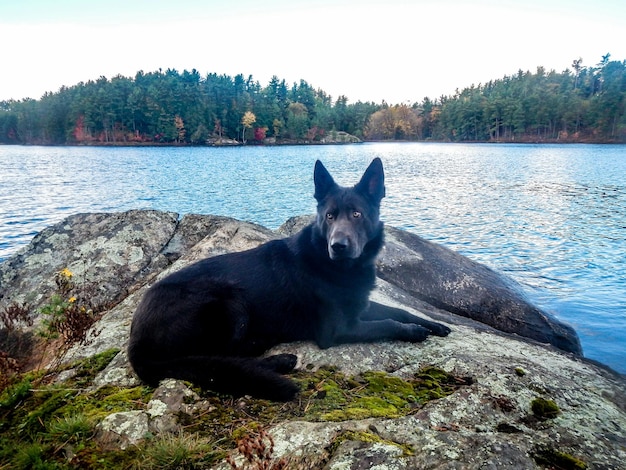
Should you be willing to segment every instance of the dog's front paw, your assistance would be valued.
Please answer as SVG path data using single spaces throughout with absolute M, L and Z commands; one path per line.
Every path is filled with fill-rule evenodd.
M 413 342 L 421 342 L 427 339 L 430 333 L 428 329 L 416 324 L 404 324 L 405 330 L 405 336 L 403 339 L 404 341 Z
M 296 355 L 284 353 L 282 354 L 278 354 L 266 357 L 262 360 L 263 366 L 269 369 L 282 374 L 287 373 L 293 370 L 297 364 L 298 359 Z
M 275 396 L 272 398 L 276 401 L 286 402 L 294 400 L 300 392 L 300 388 L 299 385 L 292 381 L 283 377 L 284 382 L 274 392 Z
M 431 334 L 434 335 L 438 336 L 443 337 L 447 336 L 451 331 L 452 330 L 448 327 L 442 324 L 438 323 L 432 323 L 432 325 L 429 325 L 428 328 L 429 329 Z

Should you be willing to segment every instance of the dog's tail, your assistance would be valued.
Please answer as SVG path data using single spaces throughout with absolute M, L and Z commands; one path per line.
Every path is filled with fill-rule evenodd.
M 248 395 L 278 401 L 289 401 L 295 398 L 299 391 L 298 384 L 281 375 L 293 369 L 296 365 L 297 357 L 290 354 L 281 354 L 263 358 L 208 356 L 190 356 L 165 360 L 139 360 L 129 351 L 134 370 L 143 381 L 152 386 L 157 386 L 159 381 L 165 378 L 171 378 L 189 381 L 202 388 L 222 393 L 227 393 L 236 396 Z

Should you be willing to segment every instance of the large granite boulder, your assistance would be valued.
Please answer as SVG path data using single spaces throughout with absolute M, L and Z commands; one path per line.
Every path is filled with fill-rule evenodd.
M 176 214 L 148 211 L 74 216 L 40 233 L 28 247 L 0 265 L 0 311 L 15 302 L 27 302 L 33 317 L 55 289 L 55 274 L 66 267 L 74 273 L 76 282 L 97 283 L 97 296 L 108 306 L 93 329 L 98 332 L 88 344 L 77 345 L 68 351 L 64 359 L 67 364 L 113 351 L 114 357 L 82 390 L 112 404 L 113 397 L 134 397 L 105 415 L 98 411 L 94 443 L 105 452 L 143 448 L 162 435 L 182 440 L 191 429 L 206 442 L 231 442 L 241 431 L 242 417 L 274 410 L 276 414 L 248 424 L 246 429 L 258 432 L 258 440 L 222 449 L 218 443 L 214 461 L 196 460 L 196 468 L 308 468 L 312 469 L 507 468 L 622 468 L 626 457 L 626 379 L 610 370 L 583 358 L 575 332 L 531 306 L 508 281 L 487 268 L 409 234 L 387 227 L 387 244 L 378 264 L 379 281 L 373 300 L 403 307 L 413 313 L 448 323 L 453 331 L 447 338 L 432 337 L 420 344 L 392 343 L 346 345 L 323 350 L 308 342 L 280 345 L 270 352 L 290 352 L 299 356 L 298 373 L 344 374 L 347 386 L 359 391 L 368 375 L 384 372 L 391 386 L 384 399 L 369 400 L 375 411 L 363 417 L 339 406 L 332 420 L 308 413 L 334 393 L 325 387 L 337 377 L 329 375 L 302 392 L 297 413 L 286 414 L 285 409 L 260 400 L 205 396 L 181 381 L 163 381 L 155 391 L 143 388 L 129 366 L 125 352 L 132 315 L 146 288 L 158 278 L 206 256 L 246 249 L 298 229 L 306 219 L 289 220 L 278 232 L 224 217 L 189 215 L 179 219 Z M 439 394 L 403 413 L 384 413 L 402 392 L 401 386 L 425 375 L 425 370 L 448 374 L 457 382 L 453 391 Z M 66 450 L 68 462 L 80 467 L 82 461 L 73 444 Z M 82 373 L 74 367 L 63 371 L 57 380 L 71 380 Z M 223 424 L 216 410 L 232 408 Z M 263 448 L 263 454 L 250 460 L 250 450 Z M 218 423 L 220 435 L 205 434 Z M 71 387 L 59 387 L 67 394 L 76 389 L 75 381 Z M 46 415 L 32 413 L 42 425 Z
M 173 236 L 178 224 L 177 214 L 154 211 L 130 211 L 124 213 L 102 214 L 83 214 L 71 216 L 59 223 L 40 232 L 27 247 L 0 264 L 0 307 L 16 302 L 29 305 L 34 313 L 56 288 L 54 274 L 68 268 L 83 283 L 93 282 L 98 284 L 96 303 L 117 303 L 135 289 L 136 285 L 168 265 L 168 261 L 162 254 L 163 248 Z
M 97 284 L 92 303 L 115 305 L 169 266 L 183 254 L 189 252 L 200 240 L 209 238 L 215 246 L 210 252 L 226 251 L 230 245 L 236 250 L 239 237 L 235 236 L 240 229 L 240 223 L 230 218 L 217 216 L 187 215 L 179 220 L 178 215 L 173 213 L 148 210 L 133 210 L 121 213 L 94 213 L 74 215 L 55 225 L 45 229 L 37 235 L 27 247 L 0 264 L 0 309 L 14 302 L 28 305 L 34 314 L 55 290 L 55 274 L 67 268 L 82 284 Z M 258 241 L 265 241 L 274 234 L 269 230 L 257 227 L 263 235 Z

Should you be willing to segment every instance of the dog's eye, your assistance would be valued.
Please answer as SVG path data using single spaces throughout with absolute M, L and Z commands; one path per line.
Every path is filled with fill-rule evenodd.
M 334 215 L 331 213 L 327 213 L 326 216 L 327 220 L 331 220 L 334 219 Z
M 353 211 L 353 214 L 352 214 L 354 218 L 360 218 L 362 214 L 360 213 L 362 212 L 357 211 Z

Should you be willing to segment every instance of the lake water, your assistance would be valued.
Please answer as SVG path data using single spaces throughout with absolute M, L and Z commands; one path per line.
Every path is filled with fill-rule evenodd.
M 150 208 L 177 212 L 226 215 L 276 228 L 290 216 L 314 212 L 312 172 L 315 159 L 321 159 L 340 184 L 354 184 L 373 157 L 381 157 L 385 165 L 387 192 L 381 211 L 385 223 L 407 230 L 458 251 L 515 279 L 536 304 L 572 325 L 580 335 L 585 354 L 626 374 L 626 146 L 576 145 L 527 145 L 396 143 L 343 146 L 216 148 L 177 148 L 167 147 L 129 148 L 0 146 L 0 262 L 28 243 L 38 231 L 74 213 Z

